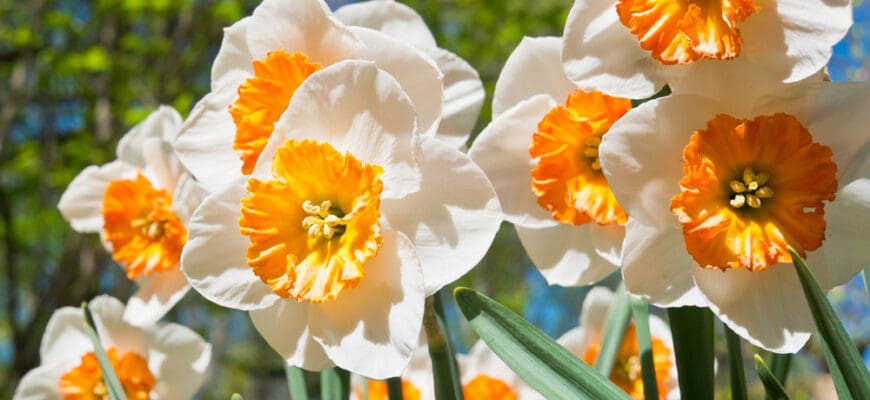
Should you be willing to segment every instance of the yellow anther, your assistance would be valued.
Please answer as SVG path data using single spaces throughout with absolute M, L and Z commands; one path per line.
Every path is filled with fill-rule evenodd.
M 746 168 L 743 173 L 743 181 L 747 186 L 751 184 L 754 181 L 756 177 L 754 171 L 750 168 Z
M 600 145 L 602 141 L 602 137 L 600 136 L 590 136 L 585 139 L 585 144 L 588 146 L 592 147 L 596 147 Z
M 759 185 L 757 181 L 752 181 L 752 182 L 748 184 L 747 189 L 750 191 L 754 191 L 758 189 Z
M 593 170 L 600 171 L 601 169 L 600 161 L 597 157 L 592 163 L 591 166 Z
M 738 193 L 742 193 L 746 191 L 747 189 L 746 185 L 742 182 L 736 180 L 732 180 L 729 184 L 733 192 Z
M 332 239 L 336 234 L 344 233 L 344 225 L 348 224 L 343 218 L 331 213 L 332 202 L 328 200 L 324 201 L 318 206 L 314 205 L 311 201 L 306 200 L 302 206 L 303 210 L 310 215 L 303 219 L 302 224 L 303 229 L 306 229 L 309 237 L 315 238 L 321 236 L 326 239 Z
M 770 187 L 764 186 L 756 191 L 755 194 L 758 198 L 771 198 L 774 196 L 774 192 Z
M 755 182 L 760 186 L 764 185 L 769 180 L 770 176 L 771 175 L 767 172 L 759 172 L 755 177 Z
M 733 207 L 738 208 L 740 208 L 744 206 L 746 202 L 746 198 L 743 194 L 739 194 L 734 197 L 734 198 L 730 200 L 729 204 Z
M 589 147 L 584 150 L 584 155 L 591 158 L 593 157 L 597 158 L 599 153 L 597 147 Z
M 759 208 L 761 205 L 761 200 L 755 195 L 751 194 L 747 194 L 746 197 L 746 202 L 750 207 L 755 208 Z

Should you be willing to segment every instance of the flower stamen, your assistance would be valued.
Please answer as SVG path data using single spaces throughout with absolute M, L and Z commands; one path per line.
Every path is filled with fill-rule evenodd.
M 773 198 L 774 192 L 769 186 L 764 186 L 770 178 L 769 172 L 761 172 L 756 174 L 752 168 L 746 167 L 743 172 L 742 180 L 733 180 L 728 183 L 733 192 L 729 204 L 733 207 L 739 209 L 746 205 L 756 209 L 760 208 L 762 203 L 761 199 L 768 199 Z
M 309 215 L 302 220 L 302 227 L 307 230 L 309 237 L 313 238 L 322 237 L 326 239 L 331 239 L 336 235 L 340 235 L 344 233 L 348 220 L 344 219 L 344 214 L 339 207 L 333 206 L 331 201 L 327 200 L 323 201 L 319 206 L 313 204 L 310 200 L 306 200 L 302 206 L 303 210 Z

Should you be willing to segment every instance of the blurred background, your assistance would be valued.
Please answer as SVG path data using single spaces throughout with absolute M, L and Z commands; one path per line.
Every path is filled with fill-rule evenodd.
M 222 28 L 251 13 L 258 0 L 0 0 L 0 399 L 9 398 L 22 375 L 39 364 L 38 346 L 47 320 L 57 307 L 75 306 L 104 292 L 125 300 L 132 293 L 133 287 L 102 247 L 97 236 L 74 233 L 56 209 L 57 200 L 73 177 L 88 165 L 99 165 L 114 159 L 117 139 L 161 104 L 170 104 L 185 116 L 197 99 L 209 91 L 210 67 L 222 37 Z M 570 0 L 506 0 L 485 2 L 466 0 L 404 0 L 424 17 L 441 47 L 454 51 L 478 69 L 488 94 L 474 134 L 489 121 L 492 90 L 504 61 L 523 36 L 561 35 Z M 288 399 L 281 358 L 255 332 L 246 314 L 212 305 L 192 290 L 165 319 L 192 327 L 214 346 L 210 375 L 199 396 L 205 399 L 226 399 L 235 391 L 250 399 Z M 470 286 L 492 296 L 556 337 L 577 324 L 579 307 L 588 288 L 549 288 L 525 255 L 511 226 L 504 225 L 485 260 L 455 285 Z M 838 46 L 828 68 L 834 81 L 870 79 L 870 38 L 864 32 L 870 25 L 870 5 L 854 0 L 856 25 Z M 786 389 L 795 399 L 820 398 L 834 394 L 815 340 L 794 361 Z M 861 351 L 870 343 L 870 318 L 863 284 L 860 277 L 830 294 Z M 466 349 L 476 340 L 449 297 L 445 296 L 452 338 L 460 349 Z M 751 364 L 746 363 L 747 379 L 753 382 L 749 397 L 756 398 L 762 393 Z M 724 338 L 717 346 L 719 371 L 727 372 Z M 729 399 L 727 373 L 720 375 L 718 397 Z M 764 352 L 744 343 L 747 362 L 755 352 L 768 357 Z M 331 1 L 332 8 L 347 2 Z M 317 374 L 309 375 L 314 386 Z M 615 284 L 613 277 L 604 284 Z

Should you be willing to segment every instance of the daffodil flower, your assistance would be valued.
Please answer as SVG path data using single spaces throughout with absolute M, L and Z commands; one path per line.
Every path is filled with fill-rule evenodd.
M 169 323 L 145 326 L 134 326 L 124 320 L 124 305 L 116 299 L 108 296 L 99 296 L 89 303 L 96 330 L 128 399 L 179 399 L 192 398 L 204 379 L 211 355 L 211 346 L 190 329 L 177 324 Z M 48 323 L 40 345 L 41 365 L 27 373 L 20 382 L 13 397 L 17 400 L 41 400 L 74 398 L 81 399 L 104 399 L 108 394 L 90 337 L 86 334 L 84 312 L 81 308 L 65 307 L 55 311 Z
M 594 287 L 585 297 L 580 315 L 579 326 L 568 331 L 557 340 L 564 347 L 590 365 L 594 365 L 599 353 L 603 339 L 603 328 L 611 306 L 614 301 L 614 293 L 605 287 Z M 669 327 L 658 317 L 651 315 L 649 319 L 650 334 L 657 385 L 657 390 L 661 399 L 680 399 L 680 392 L 677 383 L 676 361 Z M 611 381 L 635 399 L 644 400 L 643 383 L 641 373 L 641 366 L 636 329 L 633 323 L 629 323 L 618 350 L 610 377 Z
M 189 286 L 179 267 L 181 251 L 187 240 L 187 225 L 193 210 L 205 196 L 205 192 L 179 162 L 171 145 L 182 124 L 179 114 L 172 107 L 162 106 L 123 136 L 118 145 L 118 159 L 102 166 L 89 166 L 76 176 L 62 196 L 58 205 L 60 212 L 78 232 L 100 233 L 102 241 L 113 257 L 125 270 L 128 278 L 136 281 L 139 288 L 128 301 L 125 318 L 131 323 L 147 325 L 156 322 L 185 295 Z
M 620 264 L 620 250 L 628 217 L 614 197 L 601 170 L 598 159 L 598 145 L 612 124 L 631 108 L 630 100 L 580 90 L 564 75 L 559 58 L 561 44 L 558 37 L 525 38 L 507 60 L 496 85 L 493 103 L 493 120 L 473 143 L 469 154 L 486 172 L 498 193 L 506 220 L 514 224 L 519 237 L 531 259 L 550 284 L 577 286 L 594 283 L 615 271 Z
M 236 167 L 215 159 L 208 166 L 229 180 L 196 210 L 191 223 L 189 242 L 182 255 L 182 268 L 196 290 L 219 305 L 250 311 L 251 319 L 266 341 L 292 364 L 314 371 L 335 365 L 375 379 L 399 375 L 419 342 L 425 297 L 463 275 L 483 257 L 501 221 L 500 207 L 486 176 L 466 155 L 437 139 L 416 134 L 416 114 L 413 103 L 393 76 L 366 61 L 343 61 L 310 76 L 297 89 L 292 102 L 277 123 L 251 176 L 232 175 Z
M 715 89 L 725 86 L 749 87 L 770 86 L 799 81 L 821 70 L 831 57 L 833 45 L 842 39 L 852 23 L 852 9 L 850 0 L 614 0 L 604 1 L 576 0 L 569 14 L 565 29 L 563 58 L 568 76 L 582 88 L 595 88 L 611 95 L 646 99 L 668 83 L 674 92 L 715 93 Z M 710 80 L 711 75 L 720 79 Z
M 440 72 L 435 62 L 412 46 L 373 29 L 346 26 L 336 19 L 322 0 L 265 0 L 249 15 L 225 29 L 224 38 L 213 65 L 211 91 L 194 107 L 176 144 L 182 155 L 182 161 L 210 191 L 216 190 L 227 181 L 227 175 L 210 167 L 214 161 L 233 166 L 237 174 L 251 174 L 278 120 L 292 102 L 295 92 L 304 81 L 323 68 L 343 60 L 371 60 L 394 77 L 411 99 L 416 113 L 419 132 L 436 133 L 442 110 L 443 89 Z
M 500 359 L 496 355 L 482 340 L 478 340 L 467 354 L 457 354 L 457 362 L 460 372 L 460 379 L 462 383 L 463 398 L 469 400 L 533 400 L 544 399 L 541 395 L 527 384 Z
M 459 56 L 438 46 L 431 32 L 420 15 L 407 5 L 390 0 L 374 0 L 347 4 L 335 10 L 335 16 L 347 25 L 360 26 L 376 30 L 413 46 L 434 60 L 443 76 L 444 95 L 436 137 L 458 148 L 464 146 L 477 120 L 485 95 L 482 83 L 476 70 Z
M 627 290 L 654 304 L 667 307 L 690 305 L 708 307 L 732 330 L 755 345 L 777 352 L 797 352 L 815 329 L 786 246 L 791 246 L 807 260 L 820 285 L 826 290 L 850 280 L 870 259 L 870 248 L 864 242 L 870 226 L 870 181 L 867 174 L 868 125 L 869 87 L 864 83 L 836 84 L 810 81 L 797 83 L 775 94 L 731 91 L 715 98 L 678 94 L 648 102 L 626 114 L 604 139 L 600 148 L 601 164 L 616 196 L 632 216 L 623 247 L 623 275 Z

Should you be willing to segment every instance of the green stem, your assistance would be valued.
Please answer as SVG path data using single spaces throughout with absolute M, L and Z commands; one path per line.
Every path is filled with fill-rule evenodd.
M 730 372 L 731 396 L 732 400 L 744 400 L 748 399 L 747 389 L 746 385 L 740 337 L 729 328 L 725 326 L 729 365 Z
M 307 400 L 308 398 L 306 386 L 302 369 L 287 364 L 285 360 L 285 373 L 287 378 L 290 395 L 292 400 Z
M 426 299 L 423 323 L 428 342 L 428 348 L 433 367 L 433 377 L 436 399 L 463 399 L 461 382 L 455 358 L 455 353 L 449 340 L 446 339 L 444 333 L 448 332 L 444 316 L 443 306 L 438 293 Z
M 340 368 L 337 367 L 321 371 L 321 400 L 344 400 L 348 399 L 350 391 L 349 372 Z
M 388 395 L 390 400 L 403 400 L 403 395 L 401 378 L 397 377 L 392 378 L 387 378 L 386 382 L 388 390 Z
M 599 353 L 595 361 L 595 369 L 604 376 L 610 376 L 619 348 L 621 344 L 631 315 L 630 300 L 624 288 L 622 281 L 616 290 L 616 298 L 610 307 L 604 325 L 602 336 L 602 341 Z
M 714 399 L 714 339 L 713 316 L 709 309 L 689 306 L 688 307 L 668 308 L 668 316 L 671 328 L 678 373 L 678 380 L 682 397 L 687 399 L 710 400 Z
M 659 399 L 657 379 L 655 368 L 653 349 L 649 324 L 649 313 L 647 304 L 637 299 L 631 298 L 631 309 L 636 330 L 638 343 L 639 354 L 641 365 L 641 372 L 645 399 Z

